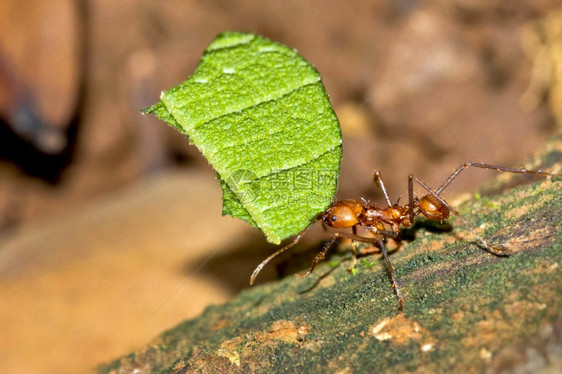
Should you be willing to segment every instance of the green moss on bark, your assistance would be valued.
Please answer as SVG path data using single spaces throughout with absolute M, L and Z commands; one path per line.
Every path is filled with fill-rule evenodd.
M 137 368 L 144 372 L 332 372 L 377 372 L 400 373 L 410 371 L 433 372 L 482 372 L 489 368 L 500 370 L 520 365 L 521 361 L 505 359 L 513 353 L 522 352 L 536 341 L 544 326 L 558 326 L 561 322 L 562 300 L 562 178 L 535 180 L 512 175 L 501 177 L 483 190 L 483 198 L 466 200 L 458 208 L 489 242 L 509 247 L 515 253 L 507 258 L 500 258 L 487 253 L 470 241 L 471 234 L 452 218 L 453 232 L 429 233 L 421 224 L 416 231 L 416 240 L 405 244 L 391 256 L 405 300 L 404 312 L 397 311 L 398 303 L 383 263 L 377 256 L 374 267 L 360 260 L 355 276 L 348 273 L 346 260 L 333 269 L 325 262 L 307 279 L 288 277 L 279 281 L 246 290 L 233 300 L 223 305 L 209 307 L 199 316 L 164 333 L 149 346 L 99 369 L 103 373 L 125 373 Z M 560 172 L 562 135 L 547 144 L 544 153 L 537 156 L 535 165 Z

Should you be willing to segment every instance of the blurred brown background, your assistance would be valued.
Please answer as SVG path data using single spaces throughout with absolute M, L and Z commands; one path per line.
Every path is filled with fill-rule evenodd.
M 220 190 L 211 167 L 181 135 L 158 120 L 141 116 L 139 110 L 157 101 L 160 92 L 185 80 L 195 68 L 203 51 L 219 32 L 227 30 L 254 32 L 295 48 L 319 69 L 343 128 L 344 154 L 338 197 L 343 198 L 380 198 L 372 185 L 372 170 L 379 167 L 393 200 L 406 193 L 406 177 L 411 171 L 432 186 L 441 183 L 456 166 L 468 160 L 519 167 L 533 151 L 561 127 L 562 117 L 562 1 L 487 1 L 464 0 L 421 2 L 413 0 L 379 1 L 163 1 L 27 1 L 5 0 L 0 3 L 0 321 L 0 372 L 69 373 L 88 369 L 139 347 L 167 328 L 199 313 L 209 303 L 222 303 L 246 287 L 251 270 L 274 248 L 245 223 L 221 216 Z M 459 178 L 447 195 L 470 191 L 491 176 L 481 170 Z M 278 266 L 267 266 L 261 280 L 274 279 L 287 263 L 287 255 Z M 322 234 L 313 231 L 301 248 L 317 247 Z

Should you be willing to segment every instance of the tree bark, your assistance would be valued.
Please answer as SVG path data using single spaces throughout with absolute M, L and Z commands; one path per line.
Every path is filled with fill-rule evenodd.
M 379 255 L 361 258 L 352 274 L 346 270 L 350 262 L 349 254 L 331 257 L 340 264 L 323 262 L 309 278 L 290 277 L 243 291 L 237 298 L 223 305 L 209 307 L 198 317 L 184 322 L 161 336 L 145 348 L 97 369 L 102 373 L 159 372 L 234 372 L 342 372 L 428 373 L 443 372 L 509 372 L 524 369 L 535 371 L 550 364 L 562 371 L 560 355 L 562 335 L 562 177 L 539 178 L 503 173 L 479 193 L 453 204 L 479 234 L 492 244 L 506 247 L 513 253 L 508 257 L 496 257 L 475 244 L 472 232 L 454 215 L 450 220 L 453 231 L 447 232 L 419 217 L 410 233 L 416 236 L 415 240 L 403 242 L 398 250 L 393 251 L 391 259 L 405 303 L 403 311 L 398 311 L 398 300 L 392 288 L 386 268 Z M 528 166 L 562 174 L 562 136 L 558 136 L 547 144 Z

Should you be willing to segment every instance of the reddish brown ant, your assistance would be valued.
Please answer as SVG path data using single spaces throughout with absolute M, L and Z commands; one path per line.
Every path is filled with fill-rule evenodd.
M 444 221 L 452 213 L 459 217 L 471 231 L 482 248 L 497 256 L 509 256 L 509 252 L 503 247 L 491 245 L 482 238 L 468 223 L 457 210 L 450 206 L 440 195 L 463 170 L 472 167 L 495 170 L 499 172 L 506 172 L 547 176 L 559 176 L 561 175 L 537 170 L 517 169 L 481 163 L 465 163 L 457 168 L 439 188 L 434 191 L 426 184 L 410 173 L 408 180 L 408 195 L 409 201 L 406 205 L 392 204 L 386 190 L 379 171 L 375 169 L 374 176 L 375 183 L 381 188 L 388 207 L 382 208 L 365 201 L 349 200 L 336 201 L 320 214 L 302 231 L 295 238 L 291 243 L 280 249 L 268 257 L 257 266 L 250 278 L 250 284 L 253 284 L 261 269 L 273 258 L 295 245 L 301 238 L 312 224 L 319 220 L 328 226 L 337 229 L 352 228 L 352 233 L 340 231 L 333 233 L 322 249 L 314 259 L 308 271 L 297 275 L 303 277 L 308 276 L 314 269 L 318 263 L 324 259 L 327 252 L 338 238 L 352 239 L 352 263 L 348 270 L 352 269 L 357 261 L 355 242 L 364 242 L 373 244 L 378 247 L 384 258 L 392 284 L 400 304 L 399 308 L 402 309 L 404 303 L 384 241 L 387 237 L 400 240 L 400 227 L 411 227 L 414 223 L 414 218 L 421 214 L 431 221 Z M 414 197 L 414 181 L 420 184 L 429 193 L 420 198 Z M 357 235 L 357 227 L 361 227 L 373 236 L 367 237 Z

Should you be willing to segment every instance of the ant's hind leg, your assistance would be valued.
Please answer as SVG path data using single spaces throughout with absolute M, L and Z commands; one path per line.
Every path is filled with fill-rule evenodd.
M 467 162 L 458 167 L 447 179 L 435 192 L 438 196 L 444 189 L 448 187 L 455 178 L 464 170 L 470 167 L 474 167 L 484 169 L 495 170 L 499 172 L 507 172 L 519 174 L 529 174 L 543 176 L 547 177 L 550 176 L 560 176 L 554 173 L 545 172 L 541 170 L 532 170 L 521 168 L 511 168 L 483 163 L 479 163 Z

